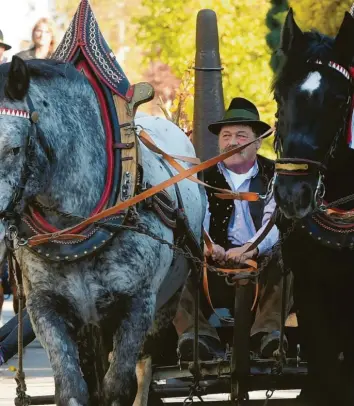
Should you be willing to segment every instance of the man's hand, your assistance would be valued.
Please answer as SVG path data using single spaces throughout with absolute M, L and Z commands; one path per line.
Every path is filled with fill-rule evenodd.
M 252 243 L 248 243 L 240 247 L 238 247 L 230 249 L 226 252 L 226 260 L 237 264 L 246 260 L 249 259 L 256 257 L 258 254 L 258 248 L 256 248 L 248 252 L 245 252 L 247 249 L 251 244 Z
M 206 257 L 211 257 L 215 262 L 222 263 L 225 261 L 226 252 L 225 252 L 224 248 L 219 245 L 215 244 L 212 244 L 212 252 L 209 251 L 205 245 L 204 249 L 204 253 Z

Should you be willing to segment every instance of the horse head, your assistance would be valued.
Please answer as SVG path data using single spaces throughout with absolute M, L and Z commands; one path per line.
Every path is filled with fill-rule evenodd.
M 44 186 L 48 170 L 51 153 L 48 149 L 48 145 L 44 146 L 37 127 L 37 114 L 33 109 L 32 103 L 28 93 L 30 85 L 30 73 L 26 63 L 14 55 L 11 65 L 7 64 L 0 68 L 1 77 L 0 82 L 0 214 L 2 218 L 9 218 L 23 210 L 26 200 L 38 194 Z
M 276 162 L 276 177 L 274 185 L 274 197 L 282 213 L 288 218 L 303 218 L 317 208 L 324 194 L 324 183 L 323 178 L 331 161 L 338 158 L 337 154 L 339 146 L 345 144 L 346 128 L 353 92 L 350 68 L 354 52 L 354 44 L 351 40 L 354 35 L 354 20 L 349 13 L 346 14 L 336 38 L 331 38 L 316 32 L 302 32 L 296 23 L 291 8 L 283 27 L 280 50 L 283 54 L 283 64 L 274 81 L 274 94 L 278 105 L 276 138 L 275 145 L 279 158 Z

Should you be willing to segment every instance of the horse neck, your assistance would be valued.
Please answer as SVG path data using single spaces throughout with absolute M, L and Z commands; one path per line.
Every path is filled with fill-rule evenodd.
M 353 180 L 354 168 L 354 150 L 350 149 L 347 145 L 344 147 L 339 149 L 330 162 L 328 168 L 328 172 L 325 178 L 326 194 L 326 199 L 330 202 L 354 193 L 354 184 Z M 352 201 L 347 204 L 340 208 L 349 209 L 354 207 L 354 201 Z
M 38 103 L 40 107 L 43 96 L 49 101 L 50 109 L 40 112 L 40 128 L 54 151 L 56 159 L 51 169 L 51 176 L 47 189 L 38 199 L 42 203 L 51 205 L 63 211 L 86 216 L 94 209 L 100 199 L 104 189 L 106 170 L 105 136 L 99 109 L 95 95 L 90 85 L 86 82 L 71 83 L 68 79 L 61 78 L 53 90 L 49 87 L 44 89 L 47 94 L 42 93 Z M 34 103 L 36 107 L 36 99 Z

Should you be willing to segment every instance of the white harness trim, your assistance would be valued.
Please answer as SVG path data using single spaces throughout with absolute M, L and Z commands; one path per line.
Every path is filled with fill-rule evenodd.
M 2 108 L 0 106 L 0 115 L 12 116 L 17 117 L 28 119 L 30 119 L 30 114 L 28 111 L 16 109 Z
M 328 64 L 328 66 L 336 70 L 346 77 L 346 79 L 350 80 L 351 75 L 350 75 L 349 71 L 337 63 L 333 62 L 334 61 L 329 61 Z M 323 65 L 323 62 L 319 59 L 315 61 L 315 64 Z

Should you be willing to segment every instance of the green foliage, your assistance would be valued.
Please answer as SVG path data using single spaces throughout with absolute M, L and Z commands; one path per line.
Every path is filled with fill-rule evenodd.
M 289 8 L 288 1 L 286 0 L 270 0 L 272 6 L 268 12 L 266 18 L 266 24 L 270 31 L 266 37 L 267 43 L 272 51 L 271 59 L 270 62 L 272 69 L 276 72 L 280 62 L 279 58 L 276 52 L 278 48 L 280 42 L 281 30 L 286 14 Z
M 137 81 L 141 81 L 141 73 L 135 68 L 141 64 L 141 51 L 136 44 L 135 35 L 135 28 L 131 23 L 131 17 L 140 6 L 141 0 L 117 0 L 113 2 L 112 0 L 90 0 L 89 2 L 96 18 L 101 31 L 105 39 L 117 57 L 118 61 L 131 83 L 135 83 Z M 64 34 L 80 3 L 80 0 L 62 0 L 55 3 L 57 17 L 64 22 L 62 28 Z M 131 55 L 131 50 L 134 54 L 133 58 Z
M 105 38 L 115 52 L 125 46 L 129 50 L 124 61 L 119 60 L 132 83 L 143 80 L 143 73 L 152 61 L 160 61 L 170 66 L 173 72 L 181 81 L 181 86 L 177 91 L 176 100 L 171 110 L 175 117 L 176 113 L 185 127 L 190 126 L 193 115 L 193 76 L 186 82 L 183 78 L 191 76 L 189 68 L 193 65 L 195 50 L 196 18 L 198 11 L 204 8 L 211 8 L 216 12 L 219 28 L 220 51 L 223 68 L 223 85 L 226 108 L 233 97 L 240 96 L 248 98 L 256 104 L 260 111 L 261 118 L 270 124 L 274 123 L 275 104 L 270 89 L 273 74 L 271 66 L 275 68 L 277 62 L 273 54 L 279 42 L 280 32 L 288 5 L 294 9 L 296 21 L 303 30 L 316 29 L 328 35 L 335 35 L 342 20 L 345 11 L 349 11 L 353 0 L 323 0 L 319 1 L 307 0 L 131 0 L 120 0 L 116 2 L 109 0 L 89 0 Z M 66 15 L 69 23 L 80 1 L 63 0 L 56 3 L 57 12 L 61 15 Z M 271 139 L 265 141 L 262 152 L 268 156 L 272 156 Z M 184 111 L 180 112 L 183 101 Z M 141 64 L 141 54 L 145 62 Z
M 353 0 L 323 0 L 319 1 L 307 0 L 289 0 L 289 5 L 293 8 L 295 15 L 295 19 L 302 30 L 306 30 L 315 29 L 323 33 L 331 36 L 335 36 L 344 16 L 345 11 L 349 11 L 353 3 Z
M 262 119 L 273 125 L 275 106 L 270 89 L 273 74 L 269 65 L 270 51 L 265 39 L 268 31 L 265 22 L 266 15 L 269 9 L 269 2 L 265 0 L 222 0 L 218 1 L 208 0 L 142 0 L 143 8 L 140 15 L 135 19 L 138 26 L 137 40 L 145 51 L 145 63 L 155 60 L 160 60 L 169 65 L 177 76 L 183 78 L 190 62 L 194 60 L 195 52 L 196 18 L 198 11 L 204 8 L 210 8 L 214 10 L 217 16 L 222 64 L 224 68 L 223 75 L 223 83 L 225 102 L 226 107 L 234 96 L 242 96 L 248 98 L 256 104 L 259 109 Z M 272 154 L 271 141 L 265 141 L 262 152 L 268 156 Z M 189 118 L 193 116 L 192 112 L 193 102 L 187 105 Z

